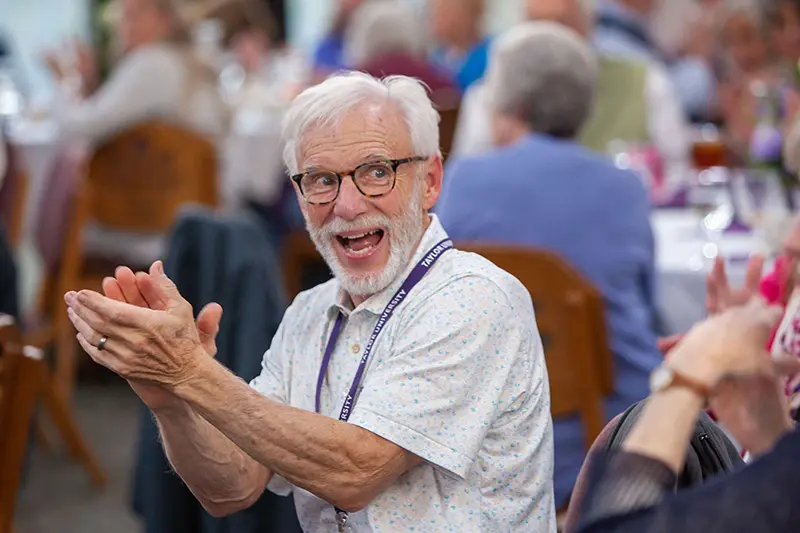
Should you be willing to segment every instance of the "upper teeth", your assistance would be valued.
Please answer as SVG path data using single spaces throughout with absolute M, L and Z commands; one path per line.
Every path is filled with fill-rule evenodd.
M 344 238 L 349 239 L 355 239 L 362 238 L 369 235 L 377 233 L 379 230 L 376 229 L 359 235 L 353 235 L 344 237 Z

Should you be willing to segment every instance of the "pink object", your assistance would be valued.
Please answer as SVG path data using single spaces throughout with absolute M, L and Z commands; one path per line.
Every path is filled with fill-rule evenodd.
M 779 256 L 776 261 L 773 271 L 763 277 L 760 283 L 760 294 L 771 304 L 778 304 L 785 307 L 789 296 L 788 285 L 790 277 L 791 262 L 789 257 L 785 256 Z M 771 349 L 778 327 L 773 332 L 767 346 L 768 349 Z
M 639 173 L 644 181 L 649 191 L 652 198 L 659 198 L 664 185 L 665 178 L 664 161 L 659 151 L 654 145 L 648 144 L 629 145 L 627 153 L 630 159 L 631 168 Z

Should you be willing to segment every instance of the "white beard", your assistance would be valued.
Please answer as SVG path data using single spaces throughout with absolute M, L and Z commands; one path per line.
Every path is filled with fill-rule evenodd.
M 420 183 L 412 194 L 412 200 L 404 214 L 393 219 L 381 214 L 366 215 L 350 222 L 337 217 L 323 227 L 313 227 L 304 212 L 307 230 L 314 244 L 345 292 L 352 296 L 366 297 L 380 292 L 388 287 L 405 269 L 424 231 L 421 201 L 422 188 Z M 380 272 L 362 276 L 352 276 L 342 267 L 336 254 L 334 240 L 337 234 L 349 231 L 355 231 L 379 226 L 384 229 L 383 239 L 388 239 L 389 255 L 386 265 Z

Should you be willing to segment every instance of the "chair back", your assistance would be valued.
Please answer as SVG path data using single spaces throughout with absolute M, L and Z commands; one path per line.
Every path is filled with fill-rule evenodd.
M 22 336 L 11 317 L 3 314 L 0 319 L 0 533 L 10 533 L 12 529 L 13 516 L 29 440 L 30 426 L 39 391 L 41 362 L 24 354 Z
M 87 217 L 104 227 L 141 233 L 167 233 L 181 206 L 190 202 L 213 206 L 217 205 L 217 154 L 213 144 L 198 134 L 177 126 L 156 122 L 150 122 L 135 126 L 121 133 L 96 149 L 89 161 L 86 169 Z
M 454 140 L 459 115 L 460 107 L 456 106 L 451 108 L 443 109 L 439 110 L 440 118 L 439 128 L 440 136 L 440 145 L 444 161 L 446 161 L 450 154 Z
M 15 149 L 4 139 L 0 150 L 5 150 L 7 161 L 5 171 L 0 188 L 0 217 L 9 245 L 14 249 L 20 244 L 24 228 L 23 227 L 26 217 L 28 186 L 28 180 Z
M 324 261 L 305 230 L 296 230 L 288 235 L 283 247 L 283 267 L 285 291 L 287 297 L 291 302 L 303 289 L 304 274 L 308 271 L 308 266 L 325 265 Z
M 605 425 L 604 398 L 613 392 L 612 356 L 607 341 L 602 298 L 595 288 L 560 257 L 550 252 L 542 250 L 479 244 L 457 244 L 458 249 L 481 254 L 500 268 L 514 275 L 528 290 L 533 301 L 538 329 L 542 340 L 550 383 L 551 411 L 554 419 L 579 414 L 582 422 L 587 450 Z

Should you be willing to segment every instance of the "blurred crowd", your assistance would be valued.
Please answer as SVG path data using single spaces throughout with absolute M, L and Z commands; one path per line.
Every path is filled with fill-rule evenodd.
M 45 111 L 26 101 L 9 63 L 0 63 L 0 115 L 3 119 L 0 177 L 9 175 L 13 151 L 25 146 L 24 125 L 46 121 L 54 125 L 52 143 L 64 155 L 80 145 L 81 160 L 128 129 L 154 119 L 182 127 L 209 141 L 219 155 L 217 185 L 223 209 L 255 216 L 269 246 L 279 258 L 305 222 L 282 159 L 281 121 L 295 96 L 342 70 L 357 70 L 379 77 L 402 75 L 421 79 L 440 114 L 445 165 L 443 195 L 434 211 L 453 241 L 507 244 L 553 251 L 587 279 L 602 297 L 614 372 L 613 391 L 604 401 L 606 423 L 650 394 L 650 373 L 661 364 L 672 335 L 685 333 L 669 324 L 659 304 L 656 236 L 651 222 L 655 208 L 700 208 L 705 226 L 726 219 L 708 241 L 716 248 L 702 266 L 711 276 L 708 290 L 729 291 L 719 237 L 737 223 L 776 233 L 765 254 L 780 261 L 762 281 L 760 264 L 748 271 L 748 289 L 787 305 L 800 231 L 793 223 L 800 158 L 800 0 L 524 0 L 523 19 L 498 36 L 487 31 L 489 0 L 429 0 L 423 4 L 397 0 L 338 0 L 332 25 L 310 55 L 292 47 L 279 30 L 281 22 L 263 0 L 112 0 L 101 16 L 111 38 L 106 50 L 74 39 L 41 54 L 57 88 Z M 780 213 L 768 228 L 765 217 L 745 217 L 739 205 L 723 205 L 717 198 L 696 200 L 698 190 L 716 192 L 732 184 L 733 169 L 762 174 L 777 184 Z M 555 421 L 555 508 L 566 509 L 586 456 L 585 430 L 576 416 Z M 88 222 L 84 251 L 120 264 L 143 265 L 152 260 L 135 243 L 152 238 Z

